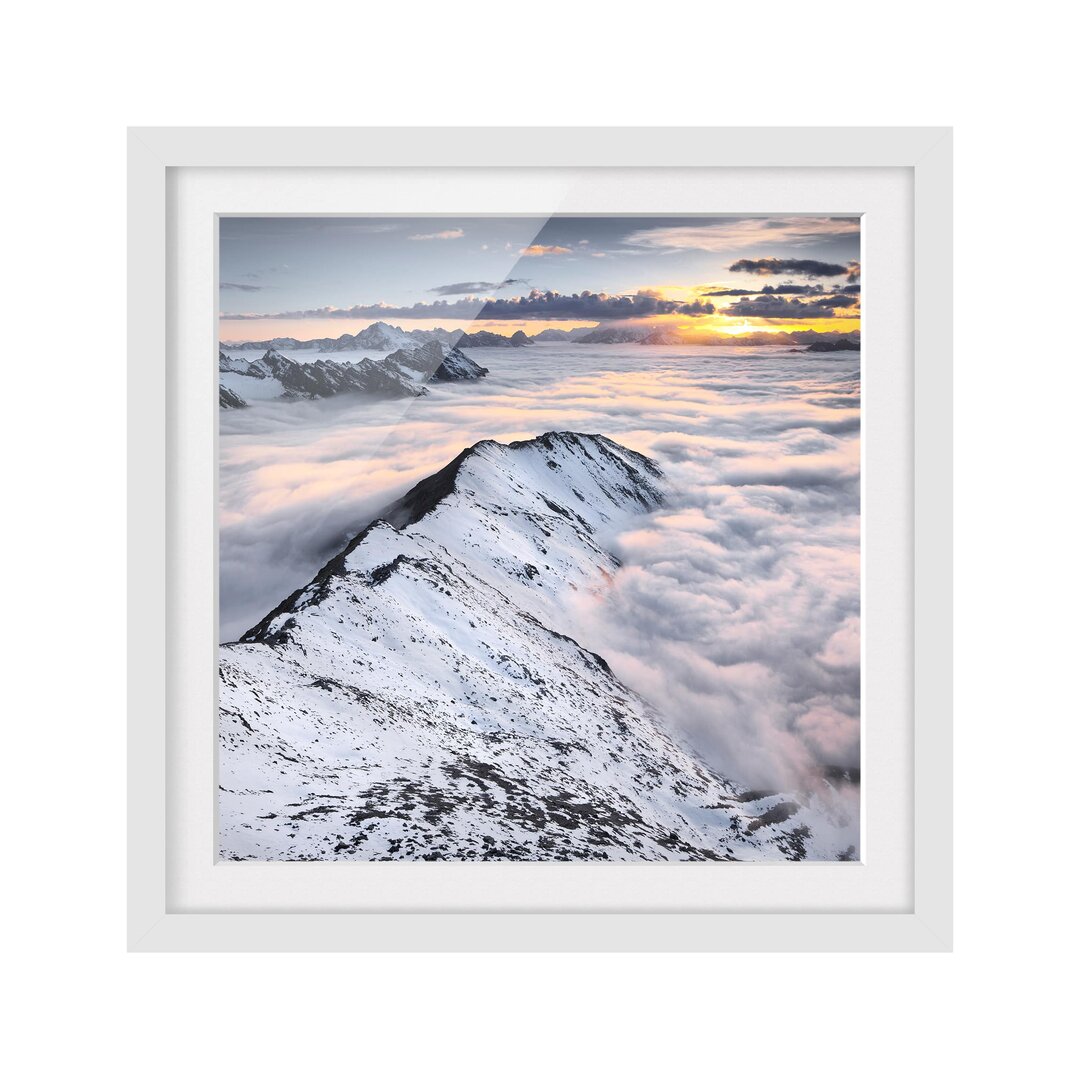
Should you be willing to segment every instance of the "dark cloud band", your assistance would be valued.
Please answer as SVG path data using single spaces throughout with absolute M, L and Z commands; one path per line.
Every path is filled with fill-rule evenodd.
M 437 300 L 430 303 L 418 302 L 410 306 L 358 305 L 348 308 L 329 307 L 272 313 L 221 314 L 222 320 L 242 321 L 247 320 L 329 318 L 354 319 L 368 317 L 382 318 L 492 320 L 523 319 L 629 319 L 674 314 L 696 317 L 716 314 L 717 308 L 713 303 L 699 299 L 689 302 L 668 300 L 646 292 L 617 296 L 586 291 L 569 295 L 535 289 L 524 296 L 486 300 L 464 299 L 452 301 Z
M 806 259 L 791 259 L 763 258 L 761 259 L 741 259 L 730 265 L 729 270 L 733 272 L 743 272 L 766 276 L 771 275 L 790 274 L 809 277 L 832 277 L 850 275 L 851 266 Z
M 759 295 L 754 297 L 743 297 L 724 310 L 725 315 L 740 318 L 782 319 L 792 321 L 845 317 L 846 310 L 857 307 L 860 298 L 854 295 L 837 295 L 807 301 L 794 297 L 790 299 L 775 295 Z
M 853 285 L 845 286 L 841 289 L 828 289 L 820 284 L 799 285 L 788 283 L 775 286 L 767 285 L 759 289 L 746 289 L 724 288 L 712 289 L 699 294 L 708 297 L 733 296 L 759 296 L 782 295 L 805 296 L 820 296 L 833 293 L 858 293 L 861 286 Z
M 508 278 L 500 282 L 481 281 L 459 282 L 437 286 L 426 291 L 442 296 L 473 295 L 484 292 L 496 291 L 518 285 L 528 285 L 527 279 Z

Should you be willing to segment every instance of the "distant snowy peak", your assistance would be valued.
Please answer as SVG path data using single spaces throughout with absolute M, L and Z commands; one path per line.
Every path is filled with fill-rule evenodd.
M 481 330 L 472 333 L 460 332 L 454 337 L 454 343 L 460 347 L 516 347 L 532 345 L 532 340 L 520 330 L 509 336 L 488 331 Z
M 419 329 L 415 329 L 409 332 L 411 336 L 417 343 L 424 344 L 431 341 L 437 341 L 445 345 L 449 345 L 453 343 L 454 333 L 440 327 L 437 327 L 430 330 Z
M 861 346 L 858 338 L 839 337 L 833 340 L 813 341 L 803 350 L 811 353 L 820 352 L 860 351 Z
M 416 339 L 408 332 L 380 321 L 372 324 L 356 335 L 353 340 L 353 347 L 375 351 L 387 352 L 404 348 L 414 348 L 417 343 Z
M 644 335 L 643 331 L 614 327 L 600 328 L 578 338 L 578 342 L 582 344 L 619 344 L 640 342 Z
M 448 347 L 437 341 L 431 341 L 418 348 L 414 347 L 398 350 L 385 358 L 386 363 L 391 363 L 415 373 L 421 378 L 437 381 L 474 380 L 484 377 L 489 373 L 488 369 L 476 364 L 457 347 Z
M 232 357 L 219 349 L 219 372 L 233 372 L 241 374 L 248 374 L 251 362 L 246 360 Z
M 432 374 L 432 378 L 436 381 L 476 380 L 489 374 L 489 369 L 476 363 L 463 353 L 460 348 L 454 347 L 445 350 L 435 342 L 426 347 L 430 350 L 434 348 L 442 352 L 443 358 Z
M 586 327 L 579 327 L 572 330 L 565 330 L 558 328 L 548 328 L 531 336 L 532 342 L 558 342 L 577 341 L 591 333 L 593 329 Z
M 658 328 L 650 332 L 645 336 L 640 339 L 640 343 L 646 345 L 676 345 L 682 343 L 678 332 Z

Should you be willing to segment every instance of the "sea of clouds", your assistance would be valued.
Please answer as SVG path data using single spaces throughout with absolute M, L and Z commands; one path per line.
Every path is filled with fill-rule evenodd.
M 656 705 L 718 770 L 751 787 L 792 788 L 824 768 L 857 769 L 860 737 L 860 358 L 851 354 L 812 355 L 783 349 L 592 347 L 557 344 L 521 349 L 487 349 L 477 356 L 492 373 L 480 383 L 432 385 L 428 396 L 400 403 L 353 399 L 263 404 L 222 414 L 220 446 L 221 638 L 233 640 L 302 583 L 387 504 L 481 438 L 524 439 L 552 429 L 604 434 L 657 460 L 666 474 L 670 495 L 663 509 L 606 540 L 624 565 L 600 596 L 582 596 L 568 616 L 581 643 L 604 656 L 621 679 Z

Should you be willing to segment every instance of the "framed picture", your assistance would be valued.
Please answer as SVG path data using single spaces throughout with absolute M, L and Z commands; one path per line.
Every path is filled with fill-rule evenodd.
M 130 948 L 138 950 L 938 950 L 951 948 L 951 132 L 947 129 L 133 129 L 130 134 Z

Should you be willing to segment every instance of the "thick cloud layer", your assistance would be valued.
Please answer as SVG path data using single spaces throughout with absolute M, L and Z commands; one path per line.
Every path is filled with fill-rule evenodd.
M 833 318 L 844 314 L 844 309 L 858 307 L 859 297 L 854 295 L 840 295 L 824 297 L 805 301 L 795 297 L 787 299 L 780 295 L 761 295 L 741 298 L 727 308 L 725 314 L 732 317 L 775 319 L 790 321 Z
M 820 296 L 828 294 L 858 295 L 861 290 L 860 284 L 851 284 L 835 289 L 826 287 L 820 283 L 803 285 L 798 285 L 791 283 L 784 283 L 776 286 L 766 285 L 759 289 L 746 289 L 722 287 L 699 290 L 701 296 L 708 297 L 728 296 L 747 297 L 781 295 L 804 296 Z
M 582 597 L 568 615 L 578 639 L 607 658 L 620 678 L 654 702 L 721 771 L 750 786 L 789 788 L 824 766 L 858 767 L 859 752 L 859 361 L 793 353 L 780 347 L 754 350 L 613 348 L 591 349 L 560 344 L 524 350 L 487 349 L 483 360 L 492 372 L 481 384 L 433 386 L 425 399 L 376 404 L 357 400 L 262 405 L 223 414 L 221 445 L 222 637 L 235 637 L 301 584 L 381 508 L 478 439 L 523 439 L 554 428 L 603 433 L 658 460 L 666 472 L 671 493 L 664 509 L 608 540 L 624 565 L 600 595 Z
M 843 265 L 827 263 L 817 260 L 797 259 L 761 258 L 759 259 L 741 259 L 730 265 L 729 270 L 735 272 L 745 272 L 763 276 L 783 274 L 792 274 L 810 277 L 826 277 L 848 275 L 851 268 Z

